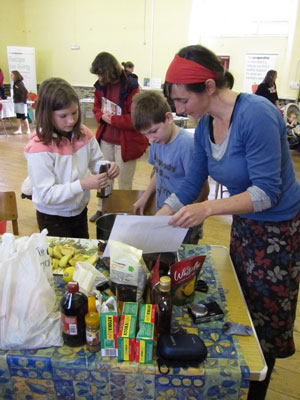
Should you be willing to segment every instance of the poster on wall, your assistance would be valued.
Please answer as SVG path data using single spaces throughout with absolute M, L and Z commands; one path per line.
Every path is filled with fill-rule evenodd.
M 24 79 L 23 81 L 26 88 L 28 92 L 32 92 L 37 93 L 36 73 L 35 54 L 35 48 L 33 47 L 9 46 L 7 46 L 7 55 L 8 59 L 9 75 L 14 69 L 20 72 Z M 11 81 L 11 88 L 13 84 Z
M 278 54 L 262 54 L 250 53 L 246 55 L 245 70 L 243 90 L 245 92 L 251 93 L 255 93 L 258 85 L 262 82 L 265 77 L 266 73 L 270 70 L 276 70 Z

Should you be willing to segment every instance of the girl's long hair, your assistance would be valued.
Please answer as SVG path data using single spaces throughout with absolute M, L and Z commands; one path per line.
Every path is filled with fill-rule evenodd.
M 276 70 L 269 70 L 266 74 L 266 75 L 263 82 L 267 84 L 268 88 L 269 87 L 273 86 L 274 82 L 274 76 L 278 75 Z
M 81 131 L 81 113 L 79 99 L 75 91 L 69 83 L 60 78 L 50 78 L 42 83 L 39 89 L 36 111 L 36 130 L 38 138 L 45 144 L 50 144 L 54 140 L 59 147 L 59 145 L 63 136 L 56 132 L 54 136 L 55 127 L 52 121 L 53 111 L 64 109 L 70 106 L 73 101 L 78 105 L 78 119 L 73 128 L 73 131 L 76 138 L 84 135 Z
M 106 52 L 102 52 L 97 55 L 94 60 L 91 66 L 90 71 L 92 74 L 101 75 L 103 84 L 104 85 L 118 81 L 119 81 L 122 74 L 122 68 L 116 58 L 111 54 Z

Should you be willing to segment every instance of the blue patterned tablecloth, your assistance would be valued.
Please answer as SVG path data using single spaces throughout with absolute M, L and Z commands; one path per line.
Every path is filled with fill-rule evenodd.
M 154 358 L 153 364 L 145 365 L 132 362 L 118 362 L 117 358 L 111 359 L 101 357 L 100 353 L 90 353 L 86 346 L 75 348 L 65 346 L 34 350 L 12 351 L 0 351 L 0 399 L 6 400 L 15 399 L 29 400 L 34 399 L 41 399 L 45 400 L 60 399 L 64 400 L 73 399 L 91 400 L 98 399 L 109 400 L 126 399 L 131 400 L 135 399 L 160 400 L 187 399 L 191 400 L 200 399 L 246 399 L 249 385 L 249 370 L 247 366 L 237 338 L 224 335 L 222 327 L 226 319 L 204 324 L 194 325 L 185 307 L 174 307 L 173 326 L 183 327 L 192 333 L 198 333 L 205 343 L 208 349 L 208 358 L 203 364 L 190 368 L 173 368 L 168 375 L 160 375 Z M 206 254 L 206 259 L 199 277 L 207 282 L 209 286 L 208 294 L 197 293 L 195 301 L 218 301 L 227 314 L 226 297 L 220 281 L 212 263 L 210 246 L 202 246 L 184 245 L 180 251 L 180 256 L 184 258 L 199 254 Z M 56 277 L 56 290 L 59 298 L 65 290 L 65 285 L 61 277 Z

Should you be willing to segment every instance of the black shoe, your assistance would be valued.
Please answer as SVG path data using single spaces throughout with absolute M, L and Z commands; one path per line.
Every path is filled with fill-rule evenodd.
M 90 222 L 95 222 L 104 214 L 101 211 L 97 210 L 95 214 L 92 215 L 89 219 Z

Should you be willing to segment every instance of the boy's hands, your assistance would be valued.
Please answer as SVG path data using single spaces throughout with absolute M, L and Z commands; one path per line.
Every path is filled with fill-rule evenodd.
M 133 208 L 133 214 L 144 215 L 144 210 L 146 206 L 148 199 L 144 196 L 143 195 L 134 203 Z

